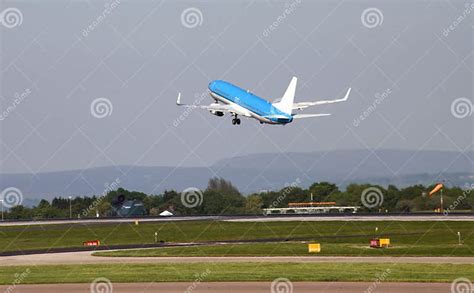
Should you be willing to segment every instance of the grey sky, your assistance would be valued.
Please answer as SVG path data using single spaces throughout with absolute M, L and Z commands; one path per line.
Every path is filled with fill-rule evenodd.
M 431 149 L 460 151 L 473 149 L 473 115 L 457 119 L 450 108 L 456 99 L 466 97 L 472 111 L 473 75 L 473 30 L 472 14 L 457 22 L 465 10 L 472 11 L 465 1 L 292 1 L 285 2 L 239 1 L 192 2 L 160 1 L 127 1 L 109 2 L 110 13 L 97 23 L 93 23 L 104 11 L 104 1 L 2 1 L 1 11 L 12 6 L 22 11 L 22 24 L 12 28 L 0 24 L 1 42 L 1 112 L 9 111 L 0 122 L 1 153 L 0 172 L 37 172 L 125 164 L 145 165 L 196 166 L 209 165 L 222 158 L 258 152 L 291 152 L 336 149 Z M 181 90 L 183 102 L 191 103 L 206 90 L 209 80 L 224 79 L 251 90 L 259 96 L 273 100 L 281 97 L 293 74 L 299 78 L 296 101 L 339 98 L 351 86 L 353 91 L 348 103 L 308 109 L 304 113 L 333 113 L 330 117 L 299 120 L 287 126 L 260 125 L 254 120 L 244 119 L 239 127 L 233 126 L 228 116 L 220 118 L 201 111 L 193 111 L 178 123 L 174 123 L 185 110 L 174 105 L 177 94 Z M 110 99 L 113 109 L 109 116 L 99 119 L 91 115 L 91 103 L 98 98 Z M 360 20 L 364 9 L 375 7 L 382 13 L 383 21 L 371 29 Z M 202 15 L 200 26 L 181 22 L 181 14 L 189 7 L 197 8 Z M 15 93 L 22 94 L 28 89 L 32 92 L 13 109 Z M 374 111 L 364 114 L 376 100 L 376 93 L 385 95 Z M 211 99 L 207 97 L 201 103 L 211 103 Z M 355 122 L 363 114 L 367 119 Z

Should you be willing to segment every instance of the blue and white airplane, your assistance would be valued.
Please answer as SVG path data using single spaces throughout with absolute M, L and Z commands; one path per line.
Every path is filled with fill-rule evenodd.
M 292 114 L 293 110 L 301 110 L 311 106 L 335 103 L 347 101 L 352 88 L 349 88 L 344 98 L 340 99 L 309 102 L 300 102 L 294 103 L 294 99 L 296 88 L 297 78 L 293 77 L 280 102 L 272 103 L 250 92 L 228 82 L 220 80 L 215 80 L 209 83 L 208 87 L 211 97 L 216 101 L 208 106 L 198 105 L 192 105 L 180 104 L 181 93 L 178 94 L 177 105 L 193 108 L 198 108 L 207 110 L 217 116 L 223 116 L 225 112 L 230 113 L 233 117 L 232 124 L 239 126 L 241 122 L 238 116 L 242 116 L 257 119 L 260 123 L 277 124 L 284 125 L 290 123 L 294 119 L 315 117 L 328 116 L 332 114 Z

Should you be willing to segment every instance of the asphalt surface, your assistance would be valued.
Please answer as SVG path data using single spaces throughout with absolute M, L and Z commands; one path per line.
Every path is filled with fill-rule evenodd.
M 192 216 L 190 217 L 171 217 L 149 218 L 104 218 L 82 219 L 70 219 L 52 220 L 12 221 L 8 221 L 0 222 L 0 226 L 13 226 L 36 225 L 48 225 L 71 224 L 95 224 L 118 223 L 133 223 L 137 220 L 142 223 L 151 222 L 161 222 L 184 221 L 189 221 L 212 220 L 218 220 L 227 218 L 228 217 L 212 216 Z
M 355 215 L 351 216 L 302 216 L 280 217 L 269 217 L 247 218 L 227 219 L 223 221 L 242 222 L 265 222 L 288 221 L 474 221 L 474 215 L 458 216 L 429 215 L 423 216 L 418 215 L 414 216 L 402 216 L 398 215 L 376 216 L 358 216 Z
M 343 214 L 345 215 L 335 214 L 307 215 L 297 215 L 245 216 L 189 216 L 181 217 L 177 216 L 152 218 L 104 218 L 80 219 L 43 220 L 31 221 L 0 221 L 0 226 L 11 226 L 65 224 L 85 224 L 132 223 L 137 220 L 142 223 L 153 222 L 191 221 L 199 221 L 212 220 L 246 222 L 260 222 L 283 221 L 474 221 L 474 213 L 468 214 L 451 214 L 447 215 L 430 213 L 432 214 L 356 214 Z
M 474 264 L 474 257 L 358 257 L 336 256 L 286 256 L 264 257 L 111 257 L 93 256 L 91 252 L 67 252 L 69 253 L 42 254 L 28 255 L 6 256 L 0 257 L 0 266 L 14 266 L 47 265 L 97 264 L 121 264 L 126 263 L 145 264 L 168 263 L 220 263 L 225 262 L 229 263 L 238 262 L 254 262 L 259 263 L 263 262 L 296 263 L 436 263 L 443 264 L 447 263 L 460 264 Z
M 34 293 L 67 292 L 154 292 L 180 293 L 187 292 L 199 293 L 206 292 L 210 293 L 221 292 L 250 292 L 257 293 L 280 292 L 296 292 L 300 293 L 327 292 L 335 293 L 352 292 L 365 292 L 370 289 L 375 287 L 375 289 L 367 292 L 384 292 L 388 293 L 403 292 L 432 293 L 450 292 L 450 283 L 408 283 L 382 282 L 378 283 L 374 282 L 293 282 L 287 285 L 293 290 L 284 290 L 282 285 L 272 290 L 272 282 L 207 282 L 157 283 L 152 283 L 112 283 L 110 287 L 114 290 L 94 291 L 91 290 L 91 284 L 57 284 L 35 285 L 16 285 L 13 292 Z M 0 292 L 8 292 L 8 286 L 0 286 Z

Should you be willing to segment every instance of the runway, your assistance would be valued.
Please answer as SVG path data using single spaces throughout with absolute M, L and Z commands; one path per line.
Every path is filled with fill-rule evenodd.
M 143 218 L 102 218 L 80 219 L 41 220 L 25 221 L 6 221 L 0 222 L 0 227 L 13 226 L 49 225 L 70 224 L 103 224 L 126 223 L 133 223 L 136 221 L 143 223 L 183 221 L 220 221 L 243 222 L 263 222 L 286 221 L 474 221 L 474 214 L 451 214 L 447 215 L 439 214 L 359 214 L 346 214 L 342 215 L 338 214 L 323 214 L 319 215 L 272 215 L 266 216 L 262 215 L 238 216 L 182 216 Z
M 368 215 L 360 216 L 353 215 L 351 216 L 299 216 L 295 215 L 290 217 L 269 217 L 247 218 L 227 219 L 224 221 L 235 222 L 267 222 L 290 221 L 474 221 L 474 215 L 466 216 L 454 216 L 432 215 L 422 216 L 418 215 L 414 216 L 401 215 L 367 216 Z
M 364 292 L 374 287 L 375 289 L 369 292 L 386 292 L 390 293 L 401 292 L 436 293 L 449 292 L 450 288 L 450 283 L 415 283 L 393 282 L 294 282 L 290 283 L 292 290 L 281 291 L 271 290 L 272 286 L 272 282 L 179 282 L 159 283 L 153 282 L 151 283 L 112 283 L 111 287 L 114 292 L 158 292 L 179 293 L 186 292 L 201 293 L 205 292 L 209 293 L 226 292 L 252 292 L 256 293 L 281 292 L 296 292 L 300 293 L 327 292 L 337 293 L 350 292 Z M 52 284 L 30 285 L 16 285 L 13 292 L 34 293 L 65 292 L 92 292 L 90 283 L 85 284 Z M 8 286 L 0 286 L 0 292 L 8 292 Z M 108 290 L 103 292 L 113 292 Z
M 254 262 L 258 263 L 265 262 L 292 263 L 407 263 L 472 264 L 474 263 L 474 257 L 375 257 L 360 257 L 338 256 L 289 256 L 255 257 L 111 257 L 93 256 L 91 252 L 68 252 L 66 253 L 57 253 L 26 255 L 10 256 L 0 257 L 0 266 L 57 265 L 86 264 L 121 264 L 125 263 L 144 264 L 169 263 L 217 263 Z
M 162 222 L 185 221 L 190 221 L 213 220 L 220 220 L 228 217 L 216 216 L 190 216 L 188 217 L 170 217 L 148 218 L 102 218 L 80 219 L 70 219 L 50 220 L 14 221 L 10 221 L 0 222 L 0 226 L 13 226 L 36 225 L 49 225 L 72 224 L 96 224 L 133 223 L 137 220 L 142 223 L 155 222 Z

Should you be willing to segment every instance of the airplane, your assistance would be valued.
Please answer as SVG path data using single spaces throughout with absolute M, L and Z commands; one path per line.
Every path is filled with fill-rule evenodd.
M 297 81 L 297 77 L 293 77 L 280 102 L 272 103 L 250 92 L 228 82 L 221 80 L 214 80 L 209 83 L 208 88 L 210 92 L 210 96 L 216 101 L 208 106 L 200 105 L 190 105 L 181 103 L 181 93 L 178 92 L 177 105 L 192 108 L 197 108 L 207 110 L 211 113 L 219 117 L 224 116 L 224 113 L 229 113 L 233 116 L 232 125 L 240 125 L 241 121 L 238 116 L 253 118 L 257 120 L 261 123 L 285 125 L 296 119 L 327 116 L 332 114 L 292 114 L 293 110 L 301 110 L 311 106 L 343 102 L 347 101 L 352 88 L 349 88 L 343 99 L 315 101 L 311 102 L 294 102 Z

